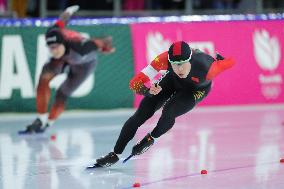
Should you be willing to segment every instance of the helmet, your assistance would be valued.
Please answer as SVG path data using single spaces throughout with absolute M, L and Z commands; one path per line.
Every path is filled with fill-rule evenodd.
M 62 33 L 59 29 L 52 29 L 48 31 L 45 36 L 47 46 L 48 45 L 50 45 L 56 43 L 63 44 L 65 41 L 64 37 Z
M 177 41 L 179 42 L 174 42 L 170 47 L 168 51 L 168 61 L 172 64 L 181 64 L 189 62 L 191 58 L 192 54 L 192 50 L 186 42 L 182 41 Z

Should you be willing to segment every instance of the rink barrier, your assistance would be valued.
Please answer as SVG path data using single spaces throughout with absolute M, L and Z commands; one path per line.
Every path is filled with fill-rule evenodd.
M 222 15 L 194 15 L 174 16 L 170 16 L 158 17 L 154 16 L 142 17 L 123 17 L 101 18 L 75 18 L 70 21 L 69 25 L 81 26 L 85 26 L 105 24 L 122 24 L 145 23 L 156 23 L 163 22 L 161 23 L 176 22 L 194 22 L 217 21 L 244 21 L 267 20 L 284 20 L 284 13 L 270 13 L 268 14 L 244 14 Z M 19 19 L 1 18 L 0 21 L 0 26 L 11 27 L 19 27 L 30 26 L 43 27 L 47 27 L 51 25 L 55 22 L 56 18 L 46 18 L 42 19 L 34 18 Z

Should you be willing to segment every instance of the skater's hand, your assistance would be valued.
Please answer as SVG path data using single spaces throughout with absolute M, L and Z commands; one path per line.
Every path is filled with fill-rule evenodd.
M 224 57 L 218 53 L 216 55 L 216 60 L 224 60 Z
M 112 41 L 113 41 L 111 36 L 107 36 L 109 37 L 99 38 L 97 38 L 93 39 L 93 40 L 97 46 L 99 51 L 104 54 L 109 54 L 114 53 L 116 49 L 112 46 Z
M 159 94 L 161 92 L 162 88 L 157 84 L 153 84 L 150 89 L 149 92 L 150 94 L 155 95 Z

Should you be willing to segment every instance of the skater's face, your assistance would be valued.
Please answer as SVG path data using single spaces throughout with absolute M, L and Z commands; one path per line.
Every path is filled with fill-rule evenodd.
M 64 55 L 66 50 L 64 45 L 63 44 L 55 43 L 56 44 L 52 44 L 48 46 L 50 52 L 53 58 L 58 59 L 60 58 Z
M 178 75 L 178 77 L 182 78 L 186 78 L 190 72 L 191 68 L 191 65 L 188 61 L 187 63 L 179 64 L 171 64 L 172 67 L 174 72 Z

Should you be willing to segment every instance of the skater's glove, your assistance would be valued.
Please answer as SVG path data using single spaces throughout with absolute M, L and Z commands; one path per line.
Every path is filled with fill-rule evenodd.
M 143 85 L 140 89 L 141 90 L 137 91 L 137 94 L 143 95 L 144 96 L 151 97 L 154 95 L 149 92 L 150 90 L 150 89 Z
M 156 95 L 160 93 L 162 89 L 157 83 L 155 84 L 153 84 L 149 90 L 149 93 L 153 95 Z
M 94 39 L 93 41 L 94 41 L 98 48 L 98 49 L 101 53 L 108 54 L 115 52 L 115 48 L 112 45 L 112 37 L 110 36 L 107 37 Z
M 216 60 L 224 60 L 225 58 L 218 53 L 216 55 Z

